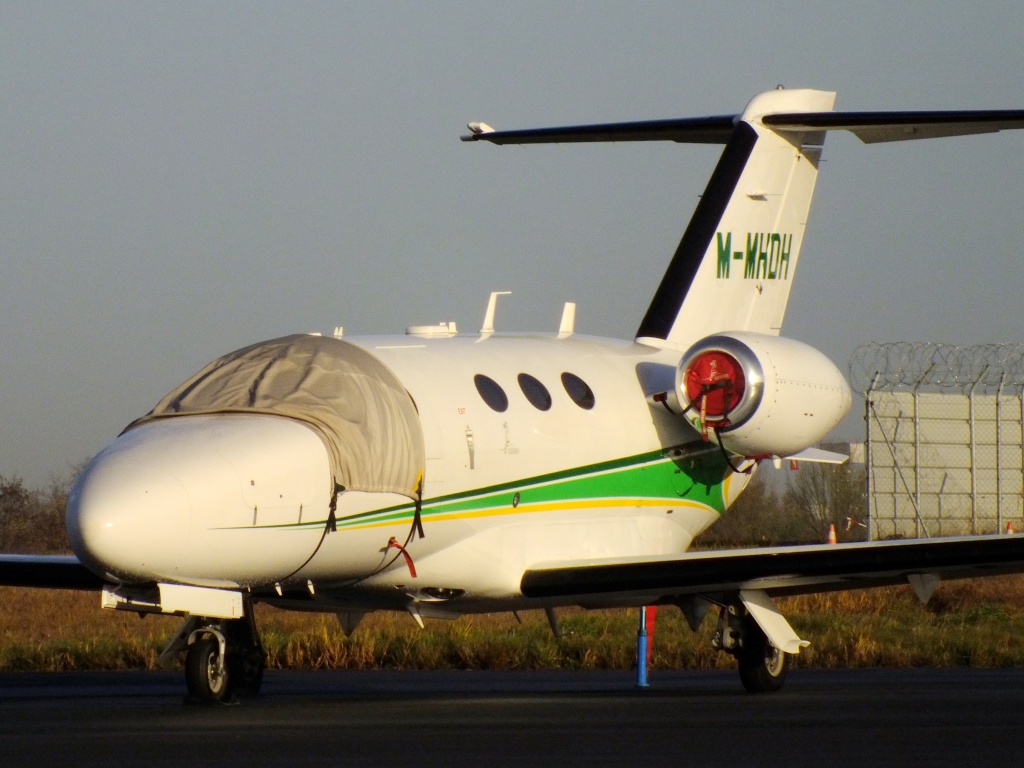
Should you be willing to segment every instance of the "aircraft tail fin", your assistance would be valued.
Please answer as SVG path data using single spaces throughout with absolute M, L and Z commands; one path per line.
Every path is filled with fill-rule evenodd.
M 684 348 L 700 338 L 720 331 L 733 330 L 779 334 L 798 260 L 817 175 L 825 132 L 821 130 L 787 134 L 767 127 L 760 120 L 765 114 L 782 111 L 819 113 L 833 108 L 835 93 L 803 90 L 776 90 L 755 97 L 737 121 L 723 153 L 637 333 L 638 340 Z
M 640 343 L 684 349 L 700 338 L 719 332 L 744 331 L 775 335 L 780 332 L 800 252 L 826 131 L 848 130 L 866 143 L 932 138 L 1024 128 L 1024 111 L 918 112 L 833 112 L 834 92 L 782 88 L 756 95 L 741 114 L 693 118 L 505 131 L 497 131 L 484 123 L 471 123 L 463 140 L 507 144 L 668 140 L 683 143 L 725 144 L 722 155 L 636 335 Z

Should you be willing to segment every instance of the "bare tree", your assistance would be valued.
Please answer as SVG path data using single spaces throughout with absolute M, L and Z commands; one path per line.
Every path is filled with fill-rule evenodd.
M 25 547 L 31 531 L 31 522 L 36 505 L 33 493 L 25 487 L 22 480 L 16 476 L 11 478 L 0 477 L 0 551 L 17 551 Z
M 838 539 L 848 541 L 865 539 L 865 529 L 859 524 L 865 517 L 867 508 L 864 469 L 859 465 L 848 462 L 840 465 L 811 463 L 802 465 L 783 495 L 782 504 L 802 521 L 810 533 L 820 542 L 825 537 L 830 525 L 835 525 Z
M 720 520 L 694 540 L 698 546 L 727 547 L 771 546 L 804 542 L 809 540 L 809 534 L 802 519 L 788 510 L 782 503 L 770 477 L 763 474 L 756 474 L 748 486 Z
M 10 478 L 0 477 L 0 551 L 7 552 L 39 553 L 70 552 L 70 547 L 65 526 L 65 513 L 71 481 L 64 479 L 54 479 L 46 490 L 28 489 L 17 476 Z

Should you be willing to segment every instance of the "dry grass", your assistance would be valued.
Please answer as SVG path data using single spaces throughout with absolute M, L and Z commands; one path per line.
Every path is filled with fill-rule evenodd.
M 554 639 L 541 612 L 528 612 L 520 625 L 510 615 L 468 616 L 451 622 L 430 621 L 422 631 L 404 614 L 369 615 L 354 635 L 345 639 L 332 615 L 289 613 L 259 606 L 258 619 L 271 668 L 456 668 L 460 669 L 627 668 L 633 664 L 637 611 L 564 611 L 561 624 L 566 637 Z M 800 656 L 801 666 L 1024 666 L 1024 650 L 1015 639 L 1024 629 L 1024 576 L 943 583 L 927 608 L 920 606 L 909 587 L 798 597 L 779 602 L 799 634 L 813 642 Z M 178 626 L 180 619 L 101 611 L 95 594 L 51 591 L 0 589 L 0 670 L 147 669 L 156 667 L 156 658 Z M 714 618 L 707 619 L 698 633 L 691 633 L 677 610 L 668 607 L 659 613 L 652 663 L 657 668 L 713 668 L 734 666 L 731 659 L 710 649 Z

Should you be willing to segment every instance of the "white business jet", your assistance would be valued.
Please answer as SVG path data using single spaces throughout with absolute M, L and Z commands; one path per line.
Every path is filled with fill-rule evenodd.
M 805 645 L 774 605 L 773 596 L 909 582 L 925 600 L 941 578 L 1024 571 L 1024 536 L 686 553 L 692 539 L 726 513 L 762 460 L 780 457 L 837 460 L 812 446 L 840 421 L 851 404 L 851 391 L 837 367 L 818 351 L 779 335 L 797 265 L 826 132 L 846 129 L 870 144 L 1024 128 L 1024 112 L 833 112 L 834 92 L 780 89 L 757 95 L 740 115 L 509 131 L 474 122 L 464 140 L 506 144 L 660 140 L 724 145 L 723 153 L 633 341 L 575 335 L 573 305 L 567 305 L 557 334 L 495 333 L 495 293 L 479 333 L 458 334 L 453 323 L 409 328 L 406 335 L 353 338 L 295 335 L 251 345 L 210 363 L 128 427 L 87 465 L 71 492 L 66 523 L 76 557 L 2 556 L 0 584 L 99 590 L 104 608 L 180 615 L 186 619 L 163 658 L 184 652 L 187 687 L 197 700 L 218 700 L 259 691 L 265 661 L 251 607 L 259 601 L 290 609 L 336 613 L 347 632 L 370 610 L 406 611 L 416 618 L 544 608 L 557 630 L 557 607 L 676 605 L 695 629 L 713 607 L 719 612 L 714 645 L 737 658 L 743 684 L 751 691 L 775 691 L 783 684 L 789 656 Z

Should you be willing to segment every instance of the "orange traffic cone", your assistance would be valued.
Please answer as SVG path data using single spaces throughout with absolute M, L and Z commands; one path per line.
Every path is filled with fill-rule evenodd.
M 836 532 L 834 524 L 830 524 L 828 533 L 826 541 L 827 544 L 836 544 L 837 542 Z
M 1008 535 L 1012 535 L 1016 532 L 1014 530 L 1012 521 L 1007 523 L 1006 530 L 1006 534 Z

